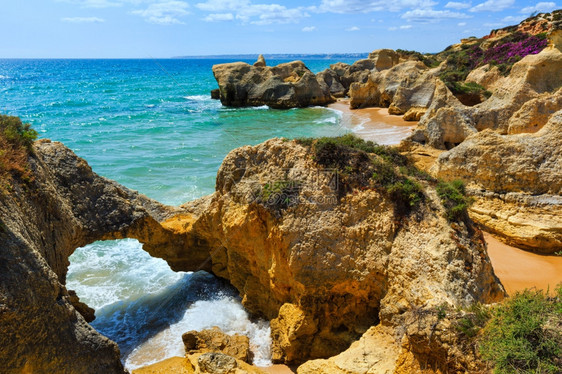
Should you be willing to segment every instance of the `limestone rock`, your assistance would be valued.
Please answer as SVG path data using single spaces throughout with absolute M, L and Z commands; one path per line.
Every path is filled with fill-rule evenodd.
M 68 290 L 69 300 L 78 313 L 80 313 L 88 323 L 89 323 L 95 320 L 95 309 L 91 308 L 85 303 L 81 302 L 75 291 L 71 290 Z
M 438 102 L 434 99 L 428 111 L 421 119 L 418 128 L 410 139 L 423 143 L 427 143 L 436 148 L 446 149 L 445 139 L 438 136 L 444 132 L 438 128 L 443 127 L 461 129 L 471 129 L 471 131 L 463 131 L 467 137 L 473 130 L 480 131 L 487 129 L 491 129 L 501 134 L 508 134 L 510 125 L 513 133 L 539 129 L 544 125 L 553 112 L 561 109 L 559 98 L 562 85 L 562 54 L 558 49 L 547 48 L 538 54 L 527 56 L 513 66 L 509 76 L 498 81 L 490 98 L 480 104 L 470 107 L 459 106 L 449 99 Z M 454 107 L 455 114 L 440 114 L 440 110 L 451 111 L 448 107 Z M 444 117 L 453 122 L 443 121 Z M 435 97 L 441 96 L 436 93 Z
M 422 63 L 418 61 L 406 61 L 383 71 L 374 71 L 369 77 L 367 82 L 363 83 L 356 82 L 351 85 L 349 93 L 350 99 L 350 106 L 354 108 L 371 107 L 369 106 L 389 107 L 389 113 L 394 114 L 405 114 L 411 107 L 426 108 L 430 106 L 435 90 L 435 77 L 432 72 Z
M 347 90 L 340 81 L 339 77 L 336 72 L 330 69 L 327 69 L 322 72 L 318 73 L 317 76 L 318 80 L 325 83 L 327 85 L 331 95 L 337 98 L 345 97 Z
M 490 130 L 479 132 L 469 137 L 457 147 L 440 155 L 435 165 L 435 174 L 446 179 L 454 179 L 459 178 L 475 183 L 484 189 L 497 192 L 524 192 L 532 194 L 562 194 L 562 133 L 562 109 L 552 116 L 549 122 L 539 132 L 531 134 L 501 135 Z
M 0 255 L 0 360 L 3 371 L 12 372 L 123 373 L 118 346 L 94 330 L 75 309 L 76 299 L 65 287 L 68 258 L 76 248 L 98 240 L 132 237 L 151 243 L 144 246 L 154 255 L 167 258 L 172 266 L 198 266 L 203 264 L 208 254 L 191 259 L 179 259 L 177 250 L 186 244 L 186 238 L 163 226 L 158 222 L 167 220 L 168 215 L 177 213 L 177 209 L 164 206 L 93 173 L 89 165 L 60 143 L 42 140 L 35 143 L 34 152 L 28 159 L 33 178 L 28 183 L 13 179 L 10 193 L 0 193 L 0 240 L 2 247 Z M 183 216 L 185 225 L 190 215 L 186 209 Z
M 504 78 L 501 73 L 497 67 L 491 67 L 487 64 L 471 71 L 466 78 L 465 82 L 470 83 L 470 82 L 479 84 L 489 91 L 493 91 L 499 84 L 500 86 Z
M 190 331 L 181 335 L 187 354 L 217 352 L 231 356 L 238 360 L 251 363 L 252 359 L 252 355 L 250 348 L 249 337 L 237 334 L 233 335 L 228 335 L 224 333 L 217 327 L 200 331 Z
M 237 107 L 268 105 L 273 108 L 278 108 L 282 109 L 298 107 L 305 107 L 315 105 L 326 105 L 335 101 L 330 92 L 329 87 L 325 85 L 323 81 L 319 81 L 313 73 L 300 61 L 296 61 L 272 67 L 263 66 L 257 67 L 242 62 L 223 64 L 213 66 L 213 73 L 219 86 L 220 94 L 220 99 L 223 105 Z
M 419 107 L 412 107 L 404 114 L 403 119 L 406 121 L 419 121 L 423 115 L 427 112 L 427 108 Z
M 539 131 L 547 122 L 554 113 L 562 108 L 562 88 L 553 94 L 546 93 L 528 101 L 517 111 L 513 115 L 510 119 L 507 128 L 507 134 L 532 133 Z
M 236 359 L 230 356 L 220 353 L 206 353 L 199 356 L 198 361 L 199 370 L 201 373 L 218 374 L 234 374 L 238 366 Z
M 264 57 L 261 53 L 258 57 L 257 61 L 252 65 L 255 67 L 266 67 L 266 62 Z
M 549 195 L 545 194 L 536 196 L 520 193 L 508 193 L 504 194 L 491 192 L 483 192 L 479 190 L 469 190 L 475 201 L 469 211 L 471 218 L 487 231 L 493 233 L 501 239 L 511 245 L 545 255 L 551 255 L 562 250 L 562 197 L 558 195 Z
M 184 357 L 173 357 L 163 361 L 140 368 L 133 370 L 131 374 L 168 374 L 172 373 L 177 374 L 194 374 L 195 370 L 189 361 Z
M 379 71 L 389 69 L 396 65 L 400 62 L 400 55 L 395 51 L 391 49 L 381 49 L 373 51 L 369 54 L 368 58 L 375 61 L 375 68 Z
M 444 303 L 463 304 L 475 301 L 492 301 L 502 297 L 503 291 L 494 276 L 478 229 L 469 233 L 460 227 L 452 228 L 443 216 L 441 205 L 434 191 L 428 190 L 426 202 L 417 217 L 403 218 L 398 226 L 394 212 L 393 202 L 378 191 L 368 189 L 345 193 L 333 188 L 334 174 L 321 168 L 310 156 L 310 148 L 275 138 L 255 147 L 243 147 L 233 151 L 225 158 L 217 176 L 216 191 L 206 209 L 189 227 L 186 234 L 200 238 L 210 249 L 213 273 L 230 281 L 240 292 L 244 306 L 253 313 L 272 319 L 273 352 L 277 360 L 300 362 L 310 358 L 331 356 L 342 351 L 371 326 L 390 319 L 415 305 Z M 272 205 L 258 202 L 267 193 L 266 185 L 286 186 L 266 196 Z M 275 207 L 287 203 L 291 206 L 284 208 Z
M 211 91 L 211 98 L 215 100 L 220 100 L 220 90 L 218 89 L 214 89 L 212 90 Z
M 390 324 L 372 327 L 357 341 L 352 344 L 347 350 L 326 360 L 311 360 L 298 367 L 297 374 L 364 374 L 377 373 L 400 374 L 455 373 L 491 373 L 484 361 L 479 357 L 477 348 L 473 341 L 458 333 L 459 320 L 469 318 L 465 312 L 456 312 L 442 307 L 434 309 L 420 309 L 406 312 Z

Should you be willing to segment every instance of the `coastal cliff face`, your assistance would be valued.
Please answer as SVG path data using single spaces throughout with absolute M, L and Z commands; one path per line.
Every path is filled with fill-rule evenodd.
M 380 157 L 357 150 L 341 149 L 345 162 L 333 168 L 322 167 L 315 159 L 310 146 L 275 138 L 258 146 L 239 148 L 228 155 L 217 175 L 217 191 L 212 195 L 177 208 L 167 207 L 95 174 L 85 162 L 61 144 L 44 140 L 36 142 L 28 163 L 33 176 L 29 181 L 12 180 L 12 191 L 3 193 L 0 198 L 3 249 L 2 254 L 0 325 L 2 329 L 0 357 L 8 372 L 123 372 L 117 346 L 91 328 L 72 305 L 73 294 L 64 287 L 69 255 L 78 247 L 96 240 L 129 237 L 139 239 L 150 254 L 166 260 L 176 270 L 206 269 L 227 280 L 239 290 L 244 304 L 252 313 L 271 319 L 274 360 L 288 362 L 303 362 L 310 358 L 330 357 L 344 350 L 372 326 L 379 324 L 392 325 L 406 312 L 417 306 L 466 305 L 477 301 L 490 302 L 501 299 L 505 293 L 493 273 L 481 234 L 469 221 L 449 224 L 433 187 L 425 185 L 423 202 L 409 214 L 400 211 L 401 202 L 394 200 L 383 190 L 372 186 L 361 172 Z M 335 169 L 345 172 L 340 181 Z
M 273 356 L 275 361 L 300 362 L 317 357 L 329 357 L 342 351 L 372 326 L 380 322 L 387 323 L 414 306 L 447 304 L 466 305 L 477 301 L 486 302 L 496 301 L 503 297 L 503 289 L 493 273 L 480 232 L 469 224 L 450 224 L 444 217 L 444 210 L 433 188 L 428 186 L 425 192 L 425 200 L 413 214 L 402 216 L 396 212 L 395 202 L 379 189 L 370 187 L 352 188 L 345 184 L 338 187 L 336 170 L 322 167 L 316 162 L 310 147 L 279 139 L 274 139 L 254 147 L 244 147 L 234 150 L 225 158 L 217 177 L 217 191 L 210 199 L 206 209 L 194 222 L 187 233 L 204 238 L 210 249 L 213 273 L 230 281 L 240 292 L 243 303 L 248 310 L 272 320 Z M 351 161 L 342 167 L 350 173 L 358 173 L 361 167 Z M 359 152 L 354 157 L 365 158 L 363 162 L 369 162 L 366 154 Z
M 187 261 L 199 262 L 196 254 L 178 263 L 174 251 L 177 246 L 185 244 L 184 238 L 162 228 L 157 222 L 175 211 L 95 174 L 87 163 L 61 144 L 43 140 L 36 142 L 28 159 L 29 177 L 24 180 L 17 178 L 6 181 L 0 194 L 0 234 L 2 246 L 0 253 L 0 358 L 3 372 L 123 373 L 117 345 L 94 330 L 76 310 L 72 304 L 75 298 L 64 286 L 69 257 L 76 248 L 96 240 L 129 237 L 152 243 L 144 247 L 154 255 L 169 259 L 172 265 L 185 267 Z

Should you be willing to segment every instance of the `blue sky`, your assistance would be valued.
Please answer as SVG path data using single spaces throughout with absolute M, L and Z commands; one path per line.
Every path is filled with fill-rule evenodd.
M 311 53 L 368 52 L 378 48 L 413 49 L 424 52 L 436 52 L 466 36 L 484 36 L 491 29 L 518 23 L 536 11 L 545 12 L 562 7 L 559 3 L 548 1 L 484 0 L 463 0 L 449 1 L 425 0 L 230 0 L 3 0 L 0 15 L 0 58 L 131 58 L 168 57 L 183 55 L 234 54 L 245 53 Z

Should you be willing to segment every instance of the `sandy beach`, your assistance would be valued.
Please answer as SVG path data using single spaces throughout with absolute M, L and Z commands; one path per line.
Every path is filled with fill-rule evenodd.
M 330 104 L 329 108 L 342 112 L 342 126 L 351 130 L 358 136 L 366 140 L 370 140 L 382 145 L 395 145 L 411 134 L 412 131 L 416 126 L 418 122 L 404 121 L 401 116 L 390 115 L 387 108 L 376 108 L 350 109 L 349 104 L 349 99 L 339 99 L 336 103 Z
M 545 290 L 549 289 L 552 293 L 556 285 L 562 282 L 562 257 L 558 256 L 544 256 L 525 251 L 508 245 L 500 241 L 489 233 L 483 233 L 488 246 L 488 253 L 491 260 L 495 273 L 501 281 L 509 295 L 513 295 L 515 292 L 524 290 L 526 288 L 534 288 Z

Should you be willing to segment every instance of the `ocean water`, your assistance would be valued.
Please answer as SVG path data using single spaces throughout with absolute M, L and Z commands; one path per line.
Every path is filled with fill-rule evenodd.
M 228 61 L 215 60 L 0 60 L 0 113 L 19 116 L 32 124 L 42 137 L 62 142 L 88 161 L 96 172 L 167 204 L 177 205 L 213 193 L 216 173 L 225 155 L 231 150 L 242 145 L 257 144 L 272 137 L 337 136 L 349 131 L 342 127 L 342 113 L 324 108 L 274 110 L 266 108 L 225 109 L 218 101 L 210 99 L 209 91 L 217 86 L 210 67 L 214 64 Z M 95 328 L 119 344 L 125 364 L 131 369 L 177 355 L 183 355 L 182 333 L 217 326 L 229 333 L 243 333 L 250 337 L 257 365 L 270 365 L 270 340 L 268 322 L 252 320 L 242 307 L 235 291 L 211 275 L 204 273 L 176 273 L 170 270 L 165 261 L 150 257 L 134 239 L 96 243 L 77 249 L 70 259 L 67 287 L 75 290 L 81 299 L 96 310 Z M 313 60 L 304 62 L 315 72 L 319 72 L 336 61 Z

